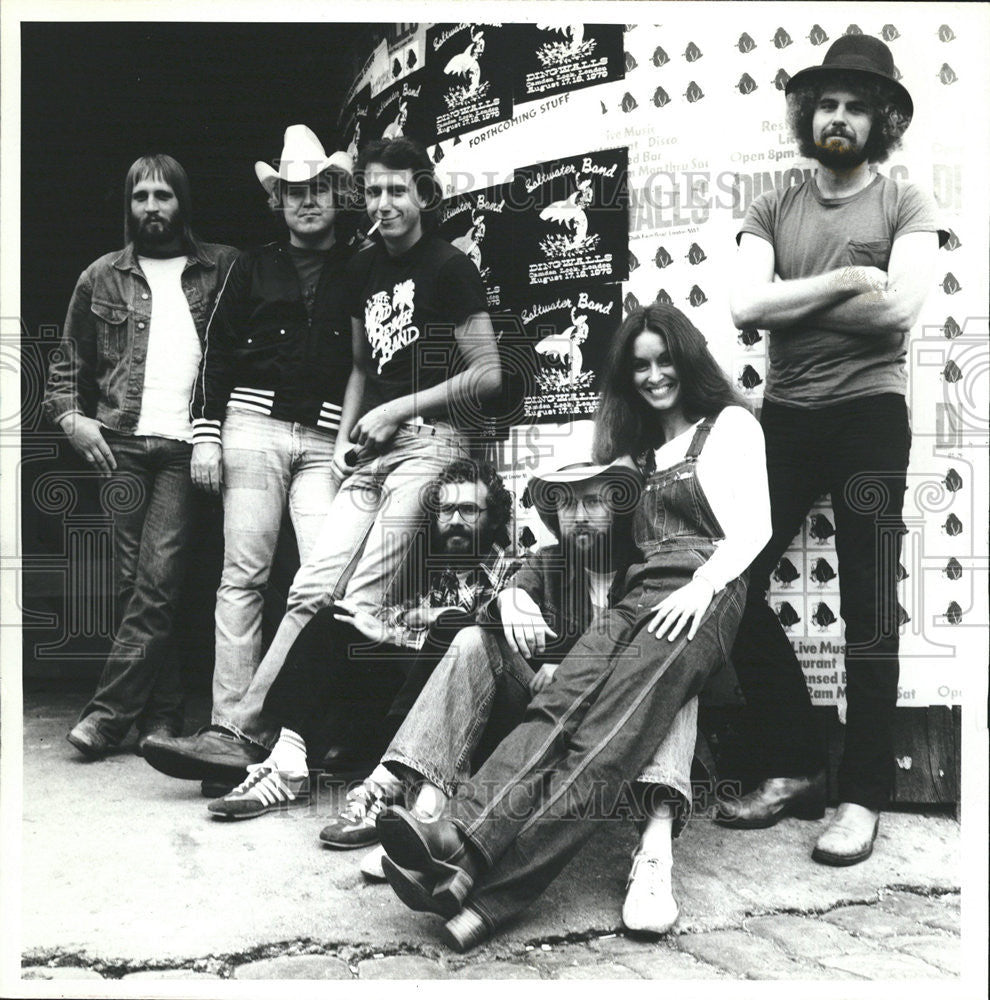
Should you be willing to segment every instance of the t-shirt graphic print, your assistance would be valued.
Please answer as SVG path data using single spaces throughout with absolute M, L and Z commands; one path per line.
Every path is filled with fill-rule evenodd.
M 416 285 L 414 279 L 408 279 L 394 285 L 391 295 L 385 289 L 374 293 L 365 303 L 365 330 L 379 374 L 398 352 L 418 339 L 420 332 L 414 321 Z
M 371 407 L 438 384 L 454 376 L 463 362 L 456 344 L 454 329 L 472 315 L 487 312 L 486 289 L 474 264 L 460 251 L 435 234 L 426 234 L 405 253 L 391 256 L 382 244 L 370 246 L 357 253 L 349 264 L 347 279 L 348 313 L 362 323 L 372 363 L 366 369 L 365 402 Z

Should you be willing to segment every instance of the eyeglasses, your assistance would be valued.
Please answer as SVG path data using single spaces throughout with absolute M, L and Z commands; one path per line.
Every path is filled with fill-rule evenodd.
M 570 510 L 576 512 L 582 505 L 586 513 L 591 514 L 595 514 L 605 509 L 606 505 L 605 501 L 600 495 L 588 495 L 579 497 L 569 496 L 562 498 L 558 506 L 558 510 Z
M 437 506 L 436 511 L 438 519 L 450 520 L 457 512 L 465 523 L 473 523 L 479 518 L 482 512 L 487 511 L 489 507 L 482 507 L 472 502 L 466 502 L 457 504 L 441 504 Z

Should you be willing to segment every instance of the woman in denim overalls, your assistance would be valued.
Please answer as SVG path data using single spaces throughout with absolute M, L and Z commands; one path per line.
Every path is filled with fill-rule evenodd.
M 408 906 L 448 915 L 447 939 L 460 950 L 473 946 L 537 898 L 597 828 L 594 820 L 607 816 L 629 795 L 629 780 L 646 765 L 681 707 L 699 693 L 708 678 L 726 662 L 745 602 L 745 569 L 770 535 L 770 520 L 762 432 L 707 349 L 703 337 L 677 308 L 657 304 L 630 314 L 614 339 L 596 423 L 594 462 L 609 462 L 626 454 L 638 455 L 647 478 L 634 514 L 634 536 L 642 558 L 628 570 L 624 598 L 578 641 L 545 690 L 530 704 L 524 721 L 503 741 L 436 823 L 420 821 L 401 810 L 387 812 L 378 820 L 382 842 L 392 862 L 389 881 Z M 669 842 L 669 818 L 661 813 L 656 820 Z M 640 848 L 651 835 L 649 822 Z

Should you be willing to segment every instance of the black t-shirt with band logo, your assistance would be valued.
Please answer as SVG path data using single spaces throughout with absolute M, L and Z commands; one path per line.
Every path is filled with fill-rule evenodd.
M 391 257 L 383 245 L 376 244 L 359 252 L 348 265 L 346 283 L 347 307 L 351 315 L 363 322 L 373 361 L 367 376 L 367 401 L 372 406 L 440 384 L 462 370 L 463 362 L 456 347 L 453 329 L 472 315 L 487 312 L 487 293 L 480 275 L 467 256 L 435 234 L 425 235 L 404 254 Z

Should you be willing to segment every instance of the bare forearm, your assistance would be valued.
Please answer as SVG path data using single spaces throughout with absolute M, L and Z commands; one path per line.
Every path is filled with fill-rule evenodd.
M 501 375 L 497 366 L 472 367 L 435 386 L 396 399 L 389 403 L 390 410 L 400 423 L 418 416 L 428 417 L 445 416 L 462 409 L 466 412 L 476 411 L 478 402 L 490 398 L 498 393 L 501 387 Z
M 872 292 L 854 296 L 844 301 L 813 313 L 809 318 L 813 325 L 819 325 L 838 332 L 871 336 L 885 335 L 910 328 L 913 318 L 899 296 L 890 292 Z
M 873 336 L 908 330 L 915 324 L 932 283 L 938 246 L 937 236 L 924 230 L 898 238 L 893 244 L 884 284 L 817 311 L 814 320 L 829 328 L 840 332 Z
M 756 327 L 771 329 L 789 326 L 813 313 L 842 302 L 858 293 L 871 291 L 872 287 L 862 268 L 844 267 L 810 277 L 769 283 L 753 283 L 737 284 L 733 291 L 730 305 L 733 321 L 737 327 Z

